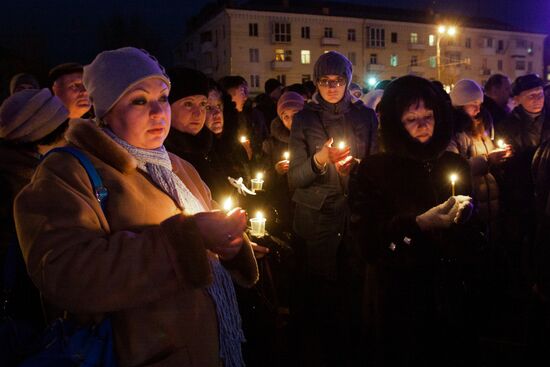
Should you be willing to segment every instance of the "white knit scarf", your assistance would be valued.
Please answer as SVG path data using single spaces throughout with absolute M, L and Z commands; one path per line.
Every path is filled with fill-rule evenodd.
M 212 284 L 207 287 L 207 291 L 214 301 L 217 313 L 219 333 L 220 357 L 223 361 L 224 367 L 243 367 L 245 364 L 242 356 L 241 345 L 245 340 L 233 282 L 229 273 L 216 258 L 210 258 L 210 264 L 214 278 Z M 186 214 L 191 215 L 206 211 L 200 202 L 173 171 L 169 156 L 164 146 L 152 150 L 137 148 L 117 136 L 109 128 L 104 128 L 105 133 L 130 153 L 138 161 L 138 167 L 149 174 L 154 182 L 161 187 L 163 191 L 176 201 Z

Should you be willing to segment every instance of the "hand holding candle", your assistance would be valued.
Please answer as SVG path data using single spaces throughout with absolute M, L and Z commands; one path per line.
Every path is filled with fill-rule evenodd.
M 264 181 L 263 178 L 263 173 L 259 172 L 256 174 L 256 178 L 252 179 L 251 182 L 251 189 L 254 191 L 258 191 L 262 190 Z
M 336 163 L 341 161 L 347 158 L 350 154 L 350 148 L 344 141 L 340 141 L 337 145 L 337 147 L 330 147 L 329 150 L 329 159 L 332 163 Z
M 227 197 L 223 202 L 223 203 L 222 207 L 224 212 L 226 212 L 226 213 L 232 210 L 234 206 L 233 200 L 231 197 Z

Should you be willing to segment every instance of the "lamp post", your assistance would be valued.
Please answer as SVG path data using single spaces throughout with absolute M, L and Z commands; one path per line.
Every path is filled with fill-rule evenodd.
M 437 32 L 436 51 L 437 72 L 438 80 L 441 81 L 441 56 L 440 43 L 442 38 L 446 35 L 450 36 L 452 37 L 456 35 L 457 31 L 456 27 L 452 26 L 439 25 Z

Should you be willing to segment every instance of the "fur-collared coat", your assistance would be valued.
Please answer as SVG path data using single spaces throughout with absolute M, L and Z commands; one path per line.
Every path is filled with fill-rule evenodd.
M 83 167 L 72 156 L 61 153 L 52 154 L 39 166 L 31 182 L 16 199 L 15 216 L 17 231 L 30 276 L 48 301 L 78 316 L 89 316 L 95 319 L 105 312 L 112 318 L 116 354 L 120 366 L 220 366 L 216 307 L 205 288 L 213 280 L 208 258 L 213 255 L 207 251 L 193 217 L 183 215 L 180 207 L 152 181 L 148 175 L 137 168 L 136 159 L 88 120 L 73 120 L 67 133 L 69 143 L 85 152 L 99 173 L 109 193 L 105 213 L 95 197 L 88 177 Z M 223 263 L 238 283 L 245 286 L 253 285 L 259 275 L 251 247 L 247 242 L 233 260 Z M 212 208 L 210 191 L 190 164 L 170 154 L 174 171 L 205 208 Z

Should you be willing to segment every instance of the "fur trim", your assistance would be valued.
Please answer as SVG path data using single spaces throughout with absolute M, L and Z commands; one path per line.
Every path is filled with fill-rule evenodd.
M 137 162 L 134 157 L 129 154 L 126 150 L 115 142 L 98 127 L 93 120 L 77 119 L 71 119 L 69 123 L 69 127 L 66 134 L 67 141 L 88 152 L 99 159 L 114 167 L 118 170 L 124 173 L 128 173 L 137 170 Z
M 183 284 L 190 284 L 195 287 L 200 288 L 206 287 L 212 283 L 213 279 L 207 254 L 201 235 L 192 217 L 187 217 L 183 215 L 176 215 L 161 223 L 162 232 L 166 235 L 168 252 L 172 260 L 178 280 Z M 181 241 L 184 237 L 187 241 Z

